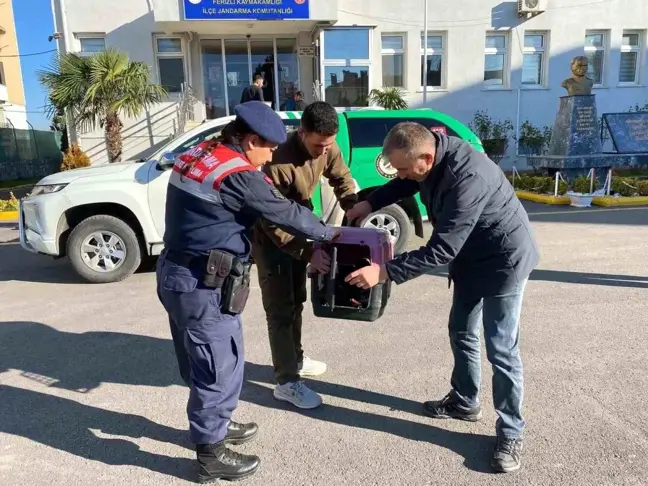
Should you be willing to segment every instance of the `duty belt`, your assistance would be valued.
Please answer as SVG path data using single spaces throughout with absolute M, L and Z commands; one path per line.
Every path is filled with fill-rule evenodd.
M 167 250 L 166 253 L 165 258 L 169 261 L 178 265 L 186 267 L 193 267 L 207 262 L 208 256 L 207 254 L 197 255 L 186 253 L 181 251 L 173 250 Z

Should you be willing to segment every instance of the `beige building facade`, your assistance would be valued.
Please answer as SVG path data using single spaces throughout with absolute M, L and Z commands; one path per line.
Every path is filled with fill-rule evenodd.
M 12 127 L 22 129 L 28 128 L 27 121 L 23 80 L 13 10 L 11 1 L 0 2 L 0 127 Z

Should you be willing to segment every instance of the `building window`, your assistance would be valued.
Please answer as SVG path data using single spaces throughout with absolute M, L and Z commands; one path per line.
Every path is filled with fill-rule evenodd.
M 425 42 L 425 38 L 423 34 L 421 36 L 420 50 L 421 66 L 421 87 L 426 86 L 436 88 L 440 88 L 444 86 L 444 56 L 445 42 L 443 34 L 428 32 L 427 41 L 427 63 L 425 57 L 425 52 L 424 48 Z
M 179 93 L 186 78 L 185 71 L 185 59 L 183 42 L 181 38 L 177 37 L 159 37 L 155 39 L 155 44 L 159 82 L 169 93 Z
M 507 85 L 508 75 L 507 34 L 486 34 L 485 51 L 484 84 L 484 88 L 502 88 Z
M 405 38 L 403 35 L 383 34 L 381 38 L 382 68 L 382 87 L 404 87 L 404 57 Z
M 78 36 L 79 48 L 79 53 L 82 55 L 93 55 L 99 53 L 104 52 L 106 48 L 105 42 L 105 38 L 100 36 Z
M 546 35 L 542 33 L 527 33 L 524 37 L 523 64 L 522 67 L 522 78 L 521 83 L 526 86 L 545 86 L 545 69 Z
M 622 39 L 619 76 L 619 84 L 639 84 L 639 72 L 641 45 L 641 33 L 636 31 L 624 31 Z
M 589 59 L 587 76 L 593 80 L 594 85 L 603 85 L 605 56 L 606 36 L 604 32 L 587 32 L 585 40 L 585 56 Z
M 370 58 L 370 30 L 365 28 L 339 28 L 324 30 L 322 34 L 322 68 L 324 96 L 324 100 L 337 107 L 359 107 L 368 105 Z

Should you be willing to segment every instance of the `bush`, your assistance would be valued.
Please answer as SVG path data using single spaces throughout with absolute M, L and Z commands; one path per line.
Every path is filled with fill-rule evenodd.
M 522 123 L 520 131 L 519 145 L 520 151 L 527 155 L 538 155 L 544 153 L 549 146 L 552 134 L 552 130 L 550 127 L 546 126 L 539 128 L 535 126 L 528 121 Z
M 0 200 L 0 212 L 14 211 L 18 211 L 19 206 L 19 202 L 12 192 L 10 192 L 10 198 L 7 200 Z
M 89 167 L 91 164 L 89 157 L 81 150 L 79 146 L 75 142 L 68 150 L 64 155 L 62 164 L 61 165 L 61 171 L 71 170 L 80 168 Z
M 586 194 L 590 193 L 591 181 L 590 177 L 586 176 L 582 176 L 575 179 L 572 184 L 572 190 L 577 193 Z M 594 191 L 598 189 L 598 181 L 595 177 L 593 189 Z
M 515 190 L 527 191 L 539 194 L 548 194 L 553 195 L 555 188 L 555 178 L 550 176 L 519 175 L 515 177 Z M 568 187 L 566 183 L 562 180 L 559 180 L 558 195 L 562 195 L 566 194 Z M 509 181 L 512 182 L 512 176 L 508 176 Z
M 648 181 L 639 180 L 632 177 L 612 177 L 612 188 L 611 186 L 612 193 L 617 194 L 620 196 L 627 197 L 645 195 L 641 193 L 642 188 L 648 197 Z

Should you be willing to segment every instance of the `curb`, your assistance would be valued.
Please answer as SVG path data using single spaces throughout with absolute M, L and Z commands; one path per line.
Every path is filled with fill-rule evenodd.
M 568 205 L 572 202 L 568 196 L 561 196 L 545 195 L 524 191 L 516 191 L 516 194 L 519 199 L 531 201 L 533 202 L 551 205 Z
M 4 212 L 0 212 L 0 221 L 8 221 L 17 220 L 19 216 L 19 212 L 17 211 L 2 211 Z
M 598 206 L 610 207 L 621 206 L 635 206 L 648 205 L 648 197 L 644 196 L 624 197 L 601 196 L 597 196 L 592 199 L 592 204 Z

